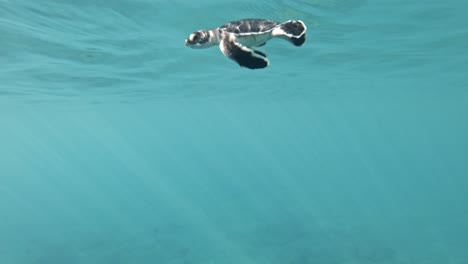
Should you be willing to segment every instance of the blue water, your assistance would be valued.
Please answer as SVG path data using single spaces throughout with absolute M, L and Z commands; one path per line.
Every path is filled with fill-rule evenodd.
M 467 8 L 465 0 L 427 1 L 304 0 L 300 1 L 130 0 L 102 1 L 79 0 L 0 0 L 0 264 L 154 263 L 179 264 L 468 264 L 468 29 L 466 25 Z M 228 21 L 251 17 L 277 20 L 302 19 L 308 26 L 307 42 L 300 49 L 282 40 L 272 40 L 260 49 L 268 54 L 270 67 L 254 71 L 242 68 L 223 56 L 217 47 L 197 51 L 184 46 L 184 40 L 192 31 L 220 26 Z

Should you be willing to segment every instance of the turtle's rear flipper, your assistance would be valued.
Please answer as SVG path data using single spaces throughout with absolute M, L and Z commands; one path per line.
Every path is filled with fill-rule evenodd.
M 227 37 L 222 40 L 220 44 L 220 48 L 223 54 L 227 57 L 237 62 L 240 66 L 245 67 L 251 69 L 259 69 L 267 67 L 269 63 L 268 59 L 265 59 L 266 55 L 262 52 L 248 48 L 235 41 L 235 37 Z
M 280 24 L 273 30 L 272 35 L 276 37 L 280 37 L 285 39 L 289 41 L 296 46 L 301 46 L 305 41 L 305 34 L 307 29 L 305 25 L 302 21 L 298 20 L 290 20 Z

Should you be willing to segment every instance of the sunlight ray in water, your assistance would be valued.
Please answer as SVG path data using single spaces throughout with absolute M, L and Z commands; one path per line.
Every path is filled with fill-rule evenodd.
M 0 264 L 104 263 L 221 264 L 333 264 L 468 264 L 467 194 L 468 184 L 468 89 L 468 32 L 464 0 L 434 1 L 300 0 L 221 1 L 87 0 L 0 0 L 0 245 Z M 257 18 L 277 21 L 300 20 L 308 27 L 304 44 L 298 47 L 293 25 L 274 31 L 285 39 L 273 38 L 255 52 L 246 49 L 271 32 L 253 23 L 255 38 L 239 40 L 241 36 L 223 35 L 226 57 L 213 39 L 213 48 L 192 50 L 183 41 L 198 43 L 189 35 L 199 29 L 211 29 L 242 18 Z M 257 71 L 237 66 L 237 61 L 261 59 L 266 54 L 270 65 Z

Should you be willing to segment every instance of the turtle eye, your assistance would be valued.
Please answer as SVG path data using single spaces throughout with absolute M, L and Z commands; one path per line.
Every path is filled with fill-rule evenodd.
M 192 40 L 194 41 L 198 41 L 200 38 L 200 36 L 201 34 L 197 32 L 198 33 L 194 33 L 192 36 Z

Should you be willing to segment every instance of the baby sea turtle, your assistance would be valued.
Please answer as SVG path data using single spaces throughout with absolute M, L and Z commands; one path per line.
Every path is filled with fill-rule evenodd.
M 284 39 L 296 46 L 301 46 L 305 41 L 306 26 L 301 20 L 290 20 L 283 23 L 278 23 L 272 20 L 258 19 L 241 19 L 243 20 L 234 21 L 217 28 L 209 30 L 199 30 L 191 34 L 185 41 L 185 45 L 192 48 L 207 48 L 218 44 L 222 52 L 225 56 L 237 62 L 240 66 L 252 69 L 258 69 L 267 67 L 269 63 L 265 53 L 251 48 L 265 45 L 267 41 L 275 37 Z

